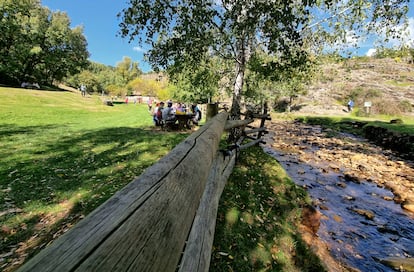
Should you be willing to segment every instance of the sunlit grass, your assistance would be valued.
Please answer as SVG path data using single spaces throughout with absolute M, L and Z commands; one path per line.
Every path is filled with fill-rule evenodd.
M 151 128 L 152 122 L 145 105 L 126 105 L 118 104 L 113 107 L 104 106 L 98 96 L 83 98 L 77 94 L 66 92 L 53 92 L 0 88 L 0 211 L 7 211 L 0 218 L 1 233 L 0 254 L 7 254 L 0 262 L 0 268 L 21 260 L 22 255 L 33 255 L 68 229 L 141 173 L 149 166 L 166 154 L 187 135 L 179 133 L 165 133 Z M 318 260 L 303 243 L 296 231 L 296 226 L 300 218 L 300 207 L 311 202 L 304 190 L 294 185 L 280 166 L 259 148 L 251 148 L 242 153 L 222 196 L 210 271 L 324 271 Z
M 152 119 L 147 110 L 147 105 L 121 104 L 111 107 L 104 105 L 98 96 L 83 98 L 78 94 L 69 92 L 42 91 L 8 88 L 0 88 L 0 213 L 0 225 L 2 229 L 0 233 L 0 254 L 7 254 L 7 258 L 0 259 L 0 267 L 15 262 L 21 254 L 34 253 L 40 249 L 39 245 L 58 236 L 53 233 L 60 233 L 67 224 L 72 225 L 82 218 L 139 175 L 149 166 L 166 154 L 177 144 L 186 137 L 186 134 L 161 132 L 152 128 Z
M 386 81 L 385 83 L 393 86 L 400 87 L 407 87 L 412 86 L 412 82 L 407 80 L 408 81 L 402 81 L 392 80 L 388 80 L 390 81 Z
M 260 148 L 255 147 L 241 153 L 239 160 L 226 186 L 220 201 L 211 266 L 209 271 L 325 271 L 319 260 L 305 245 L 296 230 L 301 218 L 301 207 L 310 203 L 310 199 L 304 190 L 293 183 L 280 165 Z

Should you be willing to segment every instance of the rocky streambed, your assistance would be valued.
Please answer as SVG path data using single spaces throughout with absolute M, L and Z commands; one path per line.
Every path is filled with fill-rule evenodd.
M 282 164 L 295 183 L 306 188 L 313 201 L 313 208 L 306 213 L 304 226 L 307 226 L 308 234 L 305 238 L 316 250 L 331 271 L 414 271 L 414 163 L 399 157 L 391 151 L 384 149 L 353 135 L 326 130 L 319 126 L 312 126 L 297 122 L 282 121 L 267 126 L 270 132 L 265 150 Z

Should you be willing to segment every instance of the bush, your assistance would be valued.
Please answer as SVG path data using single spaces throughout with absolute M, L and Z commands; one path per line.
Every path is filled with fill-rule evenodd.
M 406 100 L 402 100 L 399 105 L 400 108 L 402 112 L 412 112 L 413 108 L 413 105 L 409 102 L 411 101 Z
M 275 102 L 273 106 L 273 109 L 277 112 L 286 112 L 289 107 L 289 101 L 285 99 L 276 101 Z

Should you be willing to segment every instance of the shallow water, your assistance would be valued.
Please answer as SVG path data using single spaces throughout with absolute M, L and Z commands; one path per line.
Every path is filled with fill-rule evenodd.
M 288 150 L 276 150 L 277 146 L 272 148 L 271 143 L 264 147 L 265 151 L 279 161 L 296 184 L 305 187 L 313 200 L 317 209 L 322 213 L 321 225 L 317 233 L 320 239 L 326 243 L 333 257 L 340 262 L 361 271 L 395 271 L 379 261 L 391 257 L 414 257 L 414 215 L 404 210 L 400 206 L 392 201 L 393 196 L 392 192 L 373 183 L 366 181 L 358 183 L 346 180 L 342 171 L 327 171 L 330 161 L 318 161 L 299 162 L 297 154 Z M 317 147 L 309 149 L 303 149 L 302 152 L 314 152 Z M 368 218 L 370 214 L 374 218 Z

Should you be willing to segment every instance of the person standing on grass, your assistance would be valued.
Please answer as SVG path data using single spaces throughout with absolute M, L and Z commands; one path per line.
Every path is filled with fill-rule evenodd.
M 148 101 L 148 109 L 151 113 L 152 107 L 153 102 L 151 98 L 149 98 Z
M 350 99 L 347 106 L 348 106 L 348 112 L 352 112 L 354 105 L 354 103 L 352 99 Z
M 80 88 L 82 96 L 85 97 L 86 95 L 86 87 L 83 83 Z

